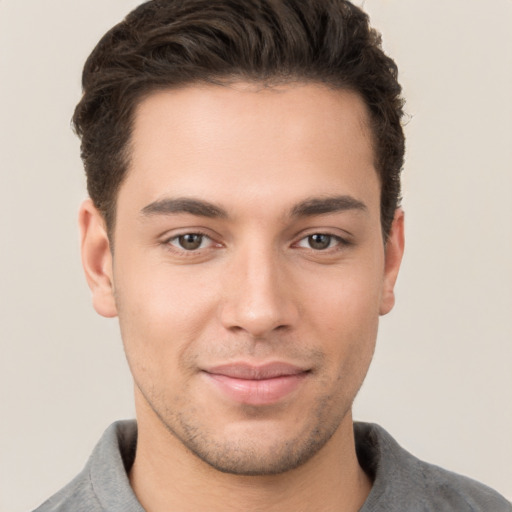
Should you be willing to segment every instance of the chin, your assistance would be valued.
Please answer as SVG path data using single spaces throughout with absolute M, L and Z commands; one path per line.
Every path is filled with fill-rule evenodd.
M 299 428 L 297 421 L 280 425 L 279 422 L 254 419 L 234 422 L 226 426 L 217 428 L 215 434 L 211 424 L 206 428 L 192 425 L 181 418 L 174 429 L 167 425 L 167 429 L 192 453 L 215 470 L 225 473 L 243 476 L 260 476 L 281 474 L 292 470 L 306 463 L 322 450 L 337 430 L 346 414 L 326 420 L 313 415 L 310 421 Z
M 297 446 L 295 442 L 285 441 L 273 446 L 262 446 L 261 443 L 245 442 L 230 443 L 223 446 L 219 445 L 210 446 L 204 445 L 200 446 L 188 446 L 201 460 L 216 470 L 225 473 L 242 476 L 262 476 L 282 474 L 292 470 L 302 465 L 312 458 L 328 441 L 319 439 L 314 442 L 310 442 Z

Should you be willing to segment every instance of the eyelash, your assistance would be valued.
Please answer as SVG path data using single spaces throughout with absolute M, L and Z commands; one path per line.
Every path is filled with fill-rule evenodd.
M 214 240 L 210 236 L 203 232 L 199 231 L 191 231 L 189 232 L 181 233 L 164 240 L 164 244 L 169 250 L 173 250 L 185 255 L 191 255 L 197 254 L 208 248 L 203 248 L 199 247 L 198 249 L 188 250 L 184 248 L 173 245 L 172 242 L 175 241 L 179 243 L 179 239 L 183 237 L 190 236 L 197 236 L 201 237 L 201 246 L 206 238 L 207 239 L 214 243 Z M 219 246 L 221 244 L 216 244 Z
M 323 253 L 327 254 L 339 251 L 349 246 L 353 245 L 353 243 L 345 238 L 326 232 L 314 232 L 304 236 L 294 243 L 293 246 L 312 251 L 315 253 Z M 191 231 L 175 235 L 163 241 L 163 244 L 170 250 L 178 252 L 186 256 L 193 256 L 201 253 L 210 247 L 199 247 L 196 249 L 186 249 L 173 244 L 173 242 L 179 243 L 180 238 L 188 236 L 196 236 L 201 237 L 201 246 L 207 238 L 211 243 L 215 244 L 214 240 L 204 232 L 198 231 Z M 323 236 L 329 238 L 329 246 L 323 249 L 316 249 L 312 247 L 306 247 L 300 246 L 301 242 L 307 241 L 316 236 Z M 218 248 L 223 246 L 219 243 L 217 243 Z M 330 246 L 334 240 L 335 246 Z
M 295 245 L 301 247 L 301 242 L 305 241 L 309 241 L 311 244 L 311 239 L 316 236 L 327 237 L 329 241 L 328 247 L 321 249 L 319 248 L 315 249 L 312 247 L 303 247 L 304 249 L 313 251 L 316 253 L 329 253 L 341 250 L 346 247 L 352 245 L 352 242 L 344 238 L 337 235 L 332 234 L 328 232 L 315 232 L 307 235 L 301 238 Z M 331 246 L 332 242 L 335 242 L 335 245 Z

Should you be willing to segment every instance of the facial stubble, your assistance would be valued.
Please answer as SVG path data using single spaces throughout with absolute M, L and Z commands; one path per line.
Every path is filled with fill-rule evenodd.
M 313 411 L 303 411 L 308 419 L 302 429 L 291 438 L 276 439 L 272 444 L 266 444 L 268 437 L 263 440 L 260 432 L 251 433 L 251 428 L 241 436 L 216 436 L 210 425 L 193 420 L 204 416 L 197 406 L 191 405 L 187 408 L 179 407 L 170 408 L 156 403 L 137 385 L 142 396 L 169 434 L 185 447 L 188 452 L 216 470 L 225 473 L 242 476 L 264 476 L 281 474 L 292 470 L 306 463 L 322 450 L 332 437 L 351 409 L 352 401 L 348 396 L 339 396 L 341 392 L 321 397 Z M 278 406 L 256 406 L 240 405 L 239 414 L 249 422 L 267 421 L 272 415 L 272 410 L 280 408 L 279 415 L 287 414 Z

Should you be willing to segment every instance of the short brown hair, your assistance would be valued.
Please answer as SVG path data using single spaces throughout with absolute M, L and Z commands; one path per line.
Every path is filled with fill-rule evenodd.
M 158 89 L 177 87 L 200 82 L 219 83 L 241 80 L 269 83 L 284 83 L 293 81 L 318 82 L 337 88 L 352 90 L 363 98 L 369 110 L 374 143 L 375 161 L 381 184 L 381 221 L 384 237 L 389 234 L 395 210 L 400 203 L 400 176 L 404 155 L 404 136 L 401 124 L 403 105 L 396 64 L 382 51 L 380 34 L 370 27 L 368 16 L 347 0 L 151 0 L 139 6 L 102 38 L 87 60 L 82 76 L 83 96 L 76 108 L 73 118 L 75 130 L 82 140 L 81 153 L 86 172 L 89 195 L 105 219 L 109 232 L 113 233 L 117 193 L 129 165 L 129 144 L 135 108 L 144 96 Z

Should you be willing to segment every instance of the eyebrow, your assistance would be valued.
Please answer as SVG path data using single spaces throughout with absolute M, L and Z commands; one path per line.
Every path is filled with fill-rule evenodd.
M 313 197 L 299 203 L 292 208 L 291 213 L 291 217 L 306 217 L 355 210 L 367 212 L 367 206 L 361 201 L 349 195 L 341 195 L 339 196 L 318 197 L 318 198 Z
M 213 204 L 207 201 L 190 198 L 167 198 L 150 203 L 140 211 L 144 216 L 161 215 L 167 215 L 183 213 L 188 213 L 196 216 L 200 216 L 210 218 L 225 218 L 228 216 L 226 211 L 220 207 Z
M 210 202 L 204 200 L 191 198 L 165 198 L 151 203 L 143 208 L 141 212 L 143 216 L 164 215 L 168 215 L 184 213 L 209 218 L 227 218 L 228 214 L 226 210 Z M 316 197 L 309 198 L 295 205 L 290 211 L 289 217 L 305 217 L 328 214 L 352 210 L 367 211 L 367 206 L 362 202 L 349 195 L 340 195 L 342 196 Z

